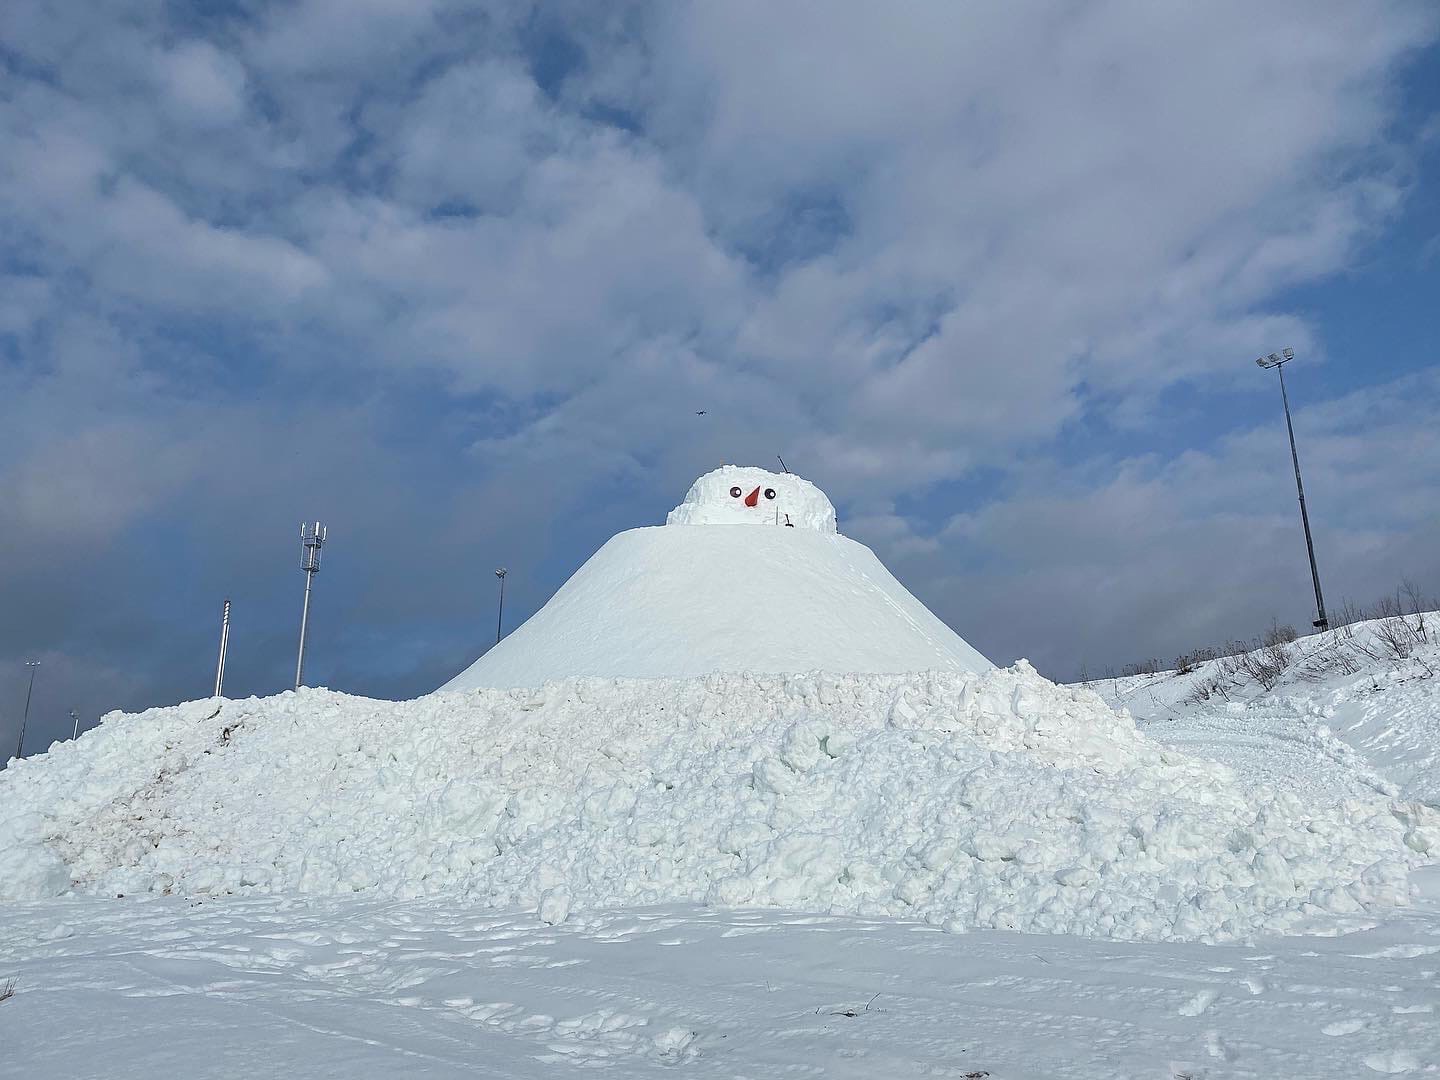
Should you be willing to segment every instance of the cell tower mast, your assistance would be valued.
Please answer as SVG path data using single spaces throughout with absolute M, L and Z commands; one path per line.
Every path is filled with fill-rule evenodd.
M 227 654 L 230 625 L 230 616 L 231 602 L 228 598 L 223 601 L 222 620 L 218 661 L 214 692 L 215 697 L 221 697 L 223 693 L 223 684 Z
M 302 569 L 305 573 L 306 579 L 295 681 L 295 690 L 302 686 L 308 627 L 308 617 L 313 579 L 320 568 L 321 550 L 326 540 L 326 529 L 319 521 L 312 523 L 302 523 L 300 530 L 302 542 Z

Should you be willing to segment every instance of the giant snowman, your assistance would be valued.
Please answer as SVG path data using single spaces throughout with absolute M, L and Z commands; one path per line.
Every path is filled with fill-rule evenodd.
M 867 547 L 838 534 L 834 505 L 815 485 L 797 476 L 728 464 L 699 478 L 662 526 L 632 529 L 614 536 L 561 587 L 541 610 L 444 687 L 442 691 L 535 686 L 567 676 L 638 677 L 689 677 L 715 672 L 799 673 L 812 671 L 886 673 L 931 670 L 983 673 L 994 666 L 908 592 Z

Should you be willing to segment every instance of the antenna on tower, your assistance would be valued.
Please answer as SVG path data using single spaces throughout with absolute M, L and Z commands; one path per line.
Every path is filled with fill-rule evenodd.
M 302 557 L 301 568 L 306 573 L 306 578 L 295 682 L 296 691 L 302 686 L 308 627 L 308 617 L 313 579 L 320 569 L 321 551 L 327 537 L 326 529 L 319 521 L 312 523 L 301 523 L 300 530 L 302 545 Z

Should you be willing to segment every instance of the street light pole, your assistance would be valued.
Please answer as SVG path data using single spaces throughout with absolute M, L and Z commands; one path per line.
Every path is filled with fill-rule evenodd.
M 36 673 L 41 662 L 35 660 L 25 661 L 25 666 L 30 667 L 30 675 L 25 706 L 22 721 L 15 757 L 19 759 L 23 757 L 23 740 L 28 722 L 28 718 Z
M 499 580 L 499 602 L 497 616 L 497 624 L 496 645 L 500 642 L 502 635 L 504 593 L 507 571 L 504 567 L 494 570 L 495 574 Z
M 1296 483 L 1299 504 L 1305 536 L 1318 616 L 1311 625 L 1322 631 L 1329 628 L 1315 556 L 1299 463 L 1282 366 L 1294 358 L 1294 350 L 1286 347 L 1281 354 L 1272 353 L 1255 361 L 1263 369 L 1275 369 L 1278 373 Z

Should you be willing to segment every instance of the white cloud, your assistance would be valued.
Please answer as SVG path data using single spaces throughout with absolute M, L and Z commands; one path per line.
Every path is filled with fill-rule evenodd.
M 246 76 L 243 67 L 234 56 L 224 53 L 206 41 L 188 41 L 159 53 L 156 59 L 156 72 L 159 85 L 186 117 L 206 127 L 219 127 L 238 120 L 245 109 Z

